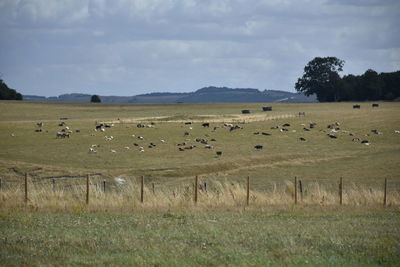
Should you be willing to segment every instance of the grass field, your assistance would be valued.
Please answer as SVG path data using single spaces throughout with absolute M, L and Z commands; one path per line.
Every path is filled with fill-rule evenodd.
M 370 103 L 361 103 L 361 110 L 352 109 L 353 103 L 269 104 L 192 104 L 146 105 L 41 103 L 4 101 L 0 103 L 0 244 L 0 261 L 6 265 L 165 265 L 169 266 L 224 265 L 384 265 L 395 266 L 399 264 L 400 246 L 400 133 L 400 103 L 381 102 L 379 108 L 372 108 Z M 196 175 L 208 185 L 208 192 L 200 191 L 198 205 L 193 204 L 193 182 Z M 293 204 L 294 176 L 303 182 L 304 197 L 297 206 Z M 60 129 L 60 118 L 69 118 L 65 122 L 72 132 L 70 138 L 55 138 Z M 344 181 L 344 206 L 338 204 L 337 183 L 341 176 Z M 143 175 L 146 181 L 144 203 L 140 203 L 138 178 Z M 85 177 L 91 175 L 90 205 L 85 205 Z M 24 203 L 23 178 L 25 173 L 29 174 L 29 201 Z M 384 178 L 388 179 L 388 207 L 382 208 Z M 251 176 L 250 206 L 246 206 L 245 180 Z M 107 122 L 114 125 L 103 132 L 94 130 L 97 122 Z M 195 149 L 179 151 L 177 144 L 184 142 L 188 146 L 195 145 Z M 207 149 L 195 138 L 206 139 L 213 148 Z M 261 112 L 263 105 L 273 105 L 273 112 Z M 242 128 L 231 131 L 224 124 L 238 125 Z M 38 122 L 44 122 L 43 132 L 36 132 Z M 154 128 L 137 128 L 138 123 L 149 125 L 154 124 Z M 337 123 L 338 130 L 333 132 L 326 126 Z M 250 109 L 252 114 L 242 115 L 241 109 Z M 97 153 L 90 153 L 89 148 L 95 144 Z M 203 122 L 209 122 L 211 127 L 201 127 Z M 106 193 L 101 187 L 105 180 L 107 185 Z M 369 145 L 361 144 L 360 140 L 369 140 Z M 263 145 L 262 151 L 253 148 L 257 145 Z M 315 128 L 309 129 L 310 122 L 316 123 Z M 114 178 L 126 180 L 120 185 Z M 215 151 L 223 151 L 222 156 L 217 156 Z M 298 112 L 305 112 L 306 116 L 298 116 Z M 334 134 L 337 138 L 330 138 L 326 134 Z M 149 149 L 150 142 L 157 146 Z M 108 142 L 105 137 L 114 136 Z

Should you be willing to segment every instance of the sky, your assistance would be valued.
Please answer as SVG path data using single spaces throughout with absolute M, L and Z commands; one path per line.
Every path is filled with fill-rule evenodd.
M 304 66 L 315 57 L 335 56 L 345 61 L 343 75 L 349 73 L 359 75 L 371 68 L 379 73 L 400 70 L 400 1 L 394 0 L 173 0 L 0 0 L 0 76 L 9 86 L 26 95 L 55 96 L 66 93 L 79 93 L 127 96 L 155 92 L 190 92 L 206 86 L 225 86 L 235 88 L 252 88 L 295 92 L 294 84 L 303 73 Z

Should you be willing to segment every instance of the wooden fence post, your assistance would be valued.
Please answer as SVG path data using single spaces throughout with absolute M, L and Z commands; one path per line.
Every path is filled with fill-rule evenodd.
M 303 200 L 303 191 L 302 182 L 303 181 L 299 180 L 299 187 L 300 195 L 301 203 Z
M 294 186 L 294 190 L 295 200 L 295 204 L 297 204 L 297 177 L 295 177 Z
M 25 182 L 24 185 L 25 191 L 25 195 L 24 200 L 26 204 L 28 201 L 28 175 L 29 174 L 25 173 L 25 180 L 24 178 Z
M 141 176 L 141 185 L 140 196 L 140 200 L 142 204 L 144 200 L 144 176 Z
M 55 191 L 55 179 L 52 179 L 52 189 L 54 193 Z
M 103 180 L 103 191 L 105 194 L 106 190 L 106 180 Z
M 385 178 L 384 187 L 384 198 L 383 205 L 386 206 L 387 204 L 387 178 Z
M 339 191 L 340 205 L 342 205 L 343 201 L 343 179 L 344 178 L 340 177 L 339 187 Z
M 250 179 L 248 175 L 247 178 L 247 193 L 246 204 L 249 205 L 250 193 Z
M 0 177 L 0 190 L 2 190 L 2 179 Z
M 194 202 L 197 203 L 198 199 L 198 177 L 196 174 L 195 179 L 194 198 Z
M 90 176 L 88 173 L 86 180 L 86 203 L 88 206 L 89 202 L 89 180 Z
M 152 191 L 154 195 L 155 193 L 155 185 L 156 184 L 152 183 Z

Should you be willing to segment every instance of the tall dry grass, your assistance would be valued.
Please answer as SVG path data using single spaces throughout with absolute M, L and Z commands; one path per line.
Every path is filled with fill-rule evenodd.
M 89 204 L 86 204 L 86 184 L 55 188 L 50 184 L 37 184 L 30 182 L 28 186 L 28 202 L 24 200 L 25 193 L 23 186 L 11 188 L 3 188 L 0 192 L 0 212 L 6 212 L 28 209 L 32 211 L 49 212 L 70 212 L 74 213 L 85 212 L 123 212 L 146 211 L 185 210 L 228 210 L 241 209 L 247 206 L 247 190 L 245 185 L 226 182 L 214 182 L 208 186 L 207 190 L 198 190 L 198 202 L 194 203 L 194 186 L 184 186 L 173 188 L 165 188 L 159 187 L 155 190 L 151 187 L 144 186 L 144 202 L 140 202 L 140 184 L 135 181 L 128 180 L 123 184 L 108 184 L 105 192 L 101 183 L 91 183 L 89 187 Z M 274 183 L 271 189 L 264 191 L 250 190 L 249 208 L 255 209 L 272 208 L 281 208 L 285 206 L 289 207 L 294 205 L 294 184 L 287 181 L 284 186 Z M 383 206 L 384 188 L 374 188 L 364 185 L 348 184 L 343 192 L 343 206 Z M 314 182 L 308 184 L 303 190 L 303 195 L 298 190 L 298 205 L 339 206 L 339 197 L 338 190 L 323 184 Z M 394 206 L 400 206 L 400 192 L 391 190 L 387 196 L 387 205 Z

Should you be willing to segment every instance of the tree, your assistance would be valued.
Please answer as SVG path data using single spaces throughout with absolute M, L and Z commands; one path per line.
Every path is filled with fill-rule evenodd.
M 333 101 L 341 101 L 341 91 L 343 91 L 343 83 L 338 73 L 343 70 L 344 61 L 335 57 L 316 57 L 305 66 L 303 76 L 296 81 L 295 88 L 298 92 L 303 92 L 307 96 L 314 94 L 316 94 L 317 98 L 320 102 Z
M 21 94 L 19 93 L 14 89 L 9 88 L 6 83 L 2 80 L 0 78 L 0 100 L 22 100 L 23 98 Z
M 101 103 L 101 100 L 99 96 L 97 95 L 92 95 L 91 100 L 92 103 Z

